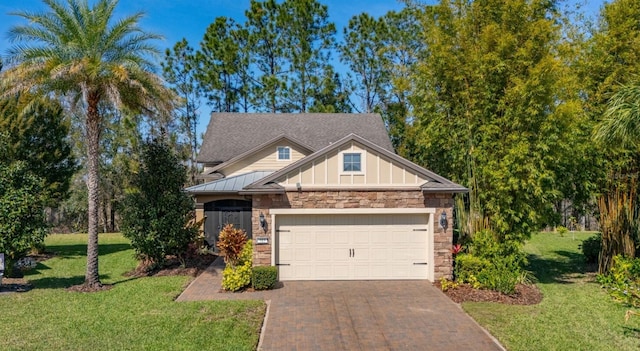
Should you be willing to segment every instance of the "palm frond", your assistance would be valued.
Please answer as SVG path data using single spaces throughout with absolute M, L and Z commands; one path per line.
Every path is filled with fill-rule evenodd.
M 619 143 L 623 146 L 628 146 L 637 147 L 640 143 L 640 82 L 636 84 L 623 86 L 612 97 L 609 101 L 605 112 L 603 121 L 594 129 L 594 138 L 596 141 L 608 144 L 614 144 Z

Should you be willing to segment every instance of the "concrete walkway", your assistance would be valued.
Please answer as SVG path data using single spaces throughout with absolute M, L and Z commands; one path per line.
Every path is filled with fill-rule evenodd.
M 262 292 L 220 293 L 221 268 L 212 265 L 189 285 L 187 289 L 178 297 L 177 301 L 246 299 L 264 299 L 269 305 L 259 350 L 442 350 L 505 350 L 493 338 L 459 307 L 428 281 L 309 281 L 283 282 L 278 289 Z

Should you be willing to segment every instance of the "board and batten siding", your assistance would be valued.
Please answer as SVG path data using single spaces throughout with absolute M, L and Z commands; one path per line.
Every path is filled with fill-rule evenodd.
M 254 171 L 275 171 L 284 167 L 306 156 L 305 151 L 297 146 L 282 141 L 280 142 L 273 143 L 261 149 L 261 150 L 231 164 L 218 170 L 221 173 L 226 177 L 230 177 Z M 291 160 L 277 160 L 277 147 L 281 147 L 279 146 L 289 147 L 291 151 Z
M 342 147 L 297 168 L 276 180 L 281 185 L 286 188 L 295 187 L 299 182 L 301 186 L 325 187 L 342 186 L 354 187 L 419 186 L 428 181 L 412 170 L 399 163 L 392 160 L 354 141 Z M 362 164 L 363 172 L 342 172 L 342 156 L 343 152 L 362 152 Z

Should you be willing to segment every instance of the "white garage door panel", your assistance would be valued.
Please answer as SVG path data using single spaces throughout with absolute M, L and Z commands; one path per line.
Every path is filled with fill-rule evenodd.
M 427 230 L 428 214 L 326 215 L 298 215 L 277 215 L 276 262 L 279 266 L 279 280 L 347 280 L 388 279 L 427 279 L 427 265 L 415 265 L 414 263 L 427 262 Z

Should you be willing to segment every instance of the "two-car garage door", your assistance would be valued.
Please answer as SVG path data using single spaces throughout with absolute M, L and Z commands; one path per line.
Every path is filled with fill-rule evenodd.
M 279 266 L 279 280 L 376 280 L 399 279 L 428 279 L 428 273 L 429 225 L 428 227 L 429 213 L 394 214 L 286 214 L 276 216 L 276 238 L 275 263 Z

